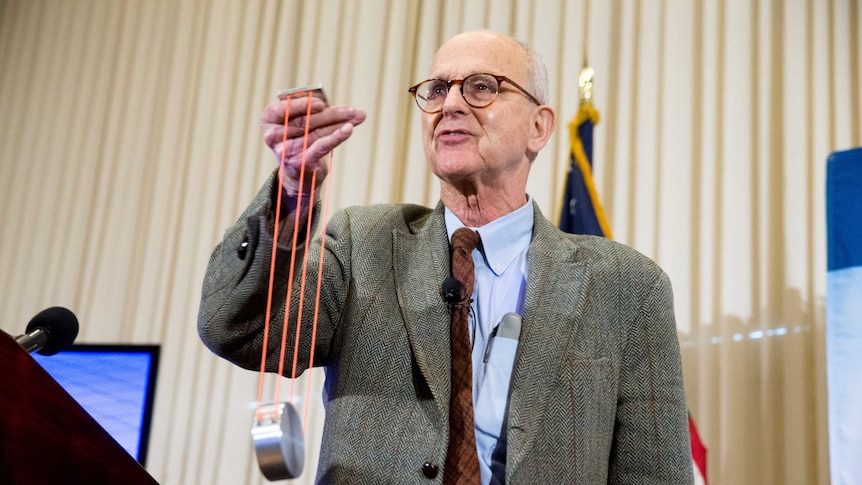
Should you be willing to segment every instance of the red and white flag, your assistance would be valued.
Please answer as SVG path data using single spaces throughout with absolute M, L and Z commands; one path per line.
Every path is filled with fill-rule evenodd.
M 691 448 L 694 472 L 694 483 L 697 485 L 707 485 L 706 449 L 702 442 L 698 433 L 694 421 L 689 414 L 689 425 Z

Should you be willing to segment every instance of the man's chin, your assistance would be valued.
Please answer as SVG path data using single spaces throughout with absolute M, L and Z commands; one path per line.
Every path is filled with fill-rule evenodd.
M 456 152 L 441 154 L 436 157 L 436 162 L 432 164 L 433 172 L 439 176 L 445 175 L 452 176 L 464 176 L 475 172 L 480 163 L 476 158 L 475 153 L 462 151 L 455 153 Z
M 462 167 L 459 171 L 455 169 L 443 170 L 434 173 L 438 178 L 454 186 L 458 186 L 468 182 L 472 179 L 475 172 L 474 170 L 467 170 L 466 167 Z

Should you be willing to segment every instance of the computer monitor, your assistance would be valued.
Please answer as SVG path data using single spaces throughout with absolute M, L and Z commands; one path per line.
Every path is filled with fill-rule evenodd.
M 78 344 L 55 355 L 45 356 L 34 353 L 30 355 L 140 464 L 145 466 L 153 410 L 160 346 L 155 345 L 91 344 Z

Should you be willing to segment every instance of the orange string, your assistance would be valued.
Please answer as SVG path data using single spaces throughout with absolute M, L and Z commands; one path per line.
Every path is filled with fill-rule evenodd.
M 278 376 L 282 376 L 283 372 L 287 333 L 289 322 L 293 281 L 293 275 L 295 267 L 296 251 L 300 217 L 298 217 L 302 209 L 302 200 L 305 170 L 305 166 L 307 155 L 308 136 L 310 124 L 312 96 L 309 91 L 306 113 L 306 120 L 299 179 L 299 186 L 297 195 L 296 216 L 294 219 L 294 229 L 291 248 L 291 254 L 288 277 L 288 286 L 286 295 L 284 319 L 283 323 L 278 370 Z M 276 384 L 275 403 L 280 402 L 281 380 L 279 377 Z M 276 240 L 273 244 L 277 244 Z
M 263 343 L 261 358 L 259 384 L 257 403 L 256 419 L 261 419 L 259 412 L 262 405 L 266 359 L 270 326 L 272 299 L 274 285 L 275 267 L 279 229 L 283 184 L 283 174 L 286 158 L 286 151 L 283 149 L 281 154 L 278 175 L 278 193 L 274 226 L 273 243 L 271 253 L 271 259 L 267 301 L 265 316 Z M 288 126 L 289 112 L 288 108 L 292 97 L 288 95 L 285 101 L 285 108 L 284 127 L 282 139 L 282 148 L 286 145 Z
M 301 323 L 305 298 L 304 297 L 307 277 L 308 249 L 310 245 L 311 230 L 313 219 L 313 208 L 309 207 L 306 229 L 305 248 L 301 273 L 300 288 L 300 298 L 297 311 L 298 317 L 295 335 L 295 342 L 293 356 L 291 377 L 289 395 L 288 399 L 292 401 L 293 397 L 300 338 Z M 312 174 L 312 179 L 309 197 L 309 206 L 314 201 L 314 196 L 317 172 L 315 170 Z
M 300 96 L 308 94 L 308 103 L 306 111 L 306 121 L 299 178 L 299 186 L 295 211 L 294 229 L 292 241 L 288 283 L 283 324 L 274 404 L 280 403 L 281 379 L 284 369 L 287 331 L 289 327 L 289 321 L 299 228 L 299 216 L 302 211 L 302 203 L 310 124 L 312 93 L 295 93 Z M 281 153 L 278 177 L 278 195 L 276 205 L 273 240 L 261 360 L 257 408 L 255 419 L 262 419 L 260 412 L 262 405 L 268 343 L 271 321 L 276 258 L 279 236 L 279 225 L 286 164 L 286 149 Z M 329 169 L 330 175 L 327 185 L 322 214 L 322 227 L 312 327 L 311 343 L 308 368 L 313 367 L 317 328 L 319 313 L 327 219 L 331 188 L 331 173 L 333 162 L 333 155 L 330 151 Z M 298 304 L 289 401 L 292 401 L 297 368 L 304 300 L 302 296 Z M 300 295 L 304 295 L 307 279 L 308 253 L 307 248 L 303 257 L 300 281 Z M 304 434 L 307 427 L 309 407 L 308 397 L 311 390 L 311 374 L 307 378 L 306 400 L 302 425 Z M 284 130 L 282 136 L 282 146 L 286 146 L 288 130 L 290 95 L 285 100 Z M 311 231 L 313 219 L 313 207 L 308 206 L 305 247 L 310 248 Z M 317 171 L 312 173 L 309 204 L 314 201 Z M 277 407 L 272 414 L 273 419 L 278 417 Z
M 317 327 L 320 302 L 320 296 L 322 281 L 323 263 L 325 251 L 326 230 L 328 209 L 330 196 L 334 154 L 330 151 L 329 174 L 322 213 L 322 220 L 320 248 L 320 255 L 319 259 L 314 312 L 313 317 L 311 342 L 308 369 L 312 368 L 314 360 Z M 303 416 L 302 427 L 304 434 L 307 427 L 309 404 L 308 396 L 310 396 L 311 388 L 311 374 L 309 373 L 307 378 L 306 387 L 306 399 Z

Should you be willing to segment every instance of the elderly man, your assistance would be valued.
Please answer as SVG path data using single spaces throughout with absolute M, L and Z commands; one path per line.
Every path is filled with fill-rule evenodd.
M 298 248 L 313 269 L 325 259 L 313 365 L 326 365 L 324 397 L 326 418 L 317 479 L 322 483 L 507 483 L 511 484 L 628 483 L 688 483 L 692 482 L 685 400 L 669 279 L 653 262 L 629 248 L 603 238 L 567 235 L 552 226 L 526 193 L 527 177 L 537 153 L 545 146 L 555 126 L 555 112 L 546 103 L 547 81 L 543 66 L 529 48 L 506 36 L 482 30 L 457 35 L 439 48 L 431 63 L 430 78 L 409 89 L 421 111 L 426 160 L 440 182 L 440 202 L 435 209 L 399 204 L 347 208 L 330 219 L 323 252 L 318 244 Z M 269 276 L 277 179 L 273 176 L 214 252 L 205 278 L 199 322 L 200 337 L 215 353 L 252 370 L 259 365 Z M 297 217 L 299 182 L 303 130 L 290 123 L 287 143 L 282 143 L 285 115 L 305 122 L 305 99 L 267 106 L 261 122 L 267 144 L 287 161 L 282 199 L 287 221 Z M 308 122 L 312 133 L 304 163 L 322 179 L 326 175 L 325 154 L 348 138 L 366 114 L 352 107 L 327 107 L 315 99 Z M 308 366 L 313 305 L 305 305 L 297 371 Z M 275 294 L 286 294 L 288 279 L 289 247 L 278 247 Z M 310 270 L 304 294 L 293 284 L 293 300 L 314 299 L 317 273 Z M 282 224 L 281 243 L 292 241 L 293 224 Z M 272 342 L 268 368 L 276 370 L 277 342 Z M 272 320 L 279 327 L 285 309 L 283 302 Z M 286 352 L 294 350 L 292 334 Z

